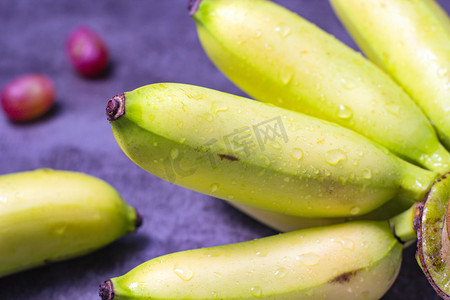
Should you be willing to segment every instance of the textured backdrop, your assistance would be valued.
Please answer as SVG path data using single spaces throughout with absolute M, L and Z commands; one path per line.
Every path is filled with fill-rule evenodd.
M 79 171 L 99 177 L 113 184 L 128 202 L 139 209 L 144 218 L 144 224 L 137 233 L 125 237 L 107 247 L 84 257 L 43 267 L 0 279 L 0 299 L 98 299 L 98 285 L 108 278 L 121 275 L 137 265 L 157 256 L 181 250 L 238 242 L 275 234 L 276 232 L 254 221 L 222 201 L 184 189 L 163 181 L 139 168 L 126 157 L 116 143 L 105 115 L 106 102 L 111 96 L 146 84 L 158 82 L 176 82 L 194 84 L 240 95 L 244 95 L 211 64 L 199 44 L 194 24 L 187 12 L 187 0 L 116 0 L 104 1 L 0 0 L 0 87 L 14 77 L 24 73 L 37 72 L 46 74 L 54 80 L 57 88 L 57 103 L 52 111 L 39 121 L 21 125 L 11 123 L 0 112 L 0 174 L 34 169 L 43 167 Z M 79 77 L 69 65 L 65 53 L 65 42 L 70 31 L 83 23 L 98 31 L 109 47 L 112 60 L 109 75 L 92 81 Z M 384 299 L 437 299 L 414 259 L 415 246 L 404 251 L 404 260 L 399 278 Z M 276 2 L 300 14 L 354 48 L 356 47 L 335 16 L 326 0 L 281 0 Z M 439 0 L 446 10 L 450 12 L 450 0 Z

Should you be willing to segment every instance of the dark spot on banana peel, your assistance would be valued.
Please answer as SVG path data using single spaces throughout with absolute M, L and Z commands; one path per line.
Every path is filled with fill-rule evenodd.
M 330 283 L 346 283 L 350 281 L 356 274 L 359 271 L 352 271 L 350 272 L 346 272 L 341 274 L 337 276 L 331 280 L 330 279 Z
M 236 157 L 232 155 L 226 154 L 217 154 L 220 158 L 222 160 L 227 159 L 225 160 L 235 161 L 239 161 L 239 158 Z
M 100 285 L 99 291 L 99 295 L 102 299 L 103 300 L 111 300 L 113 299 L 115 295 L 112 282 L 110 281 L 112 280 L 106 280 L 104 284 Z
M 121 116 L 125 114 L 125 95 L 126 94 L 122 93 L 115 96 L 109 100 L 106 107 L 106 111 L 107 119 L 110 121 L 114 121 L 121 117 Z

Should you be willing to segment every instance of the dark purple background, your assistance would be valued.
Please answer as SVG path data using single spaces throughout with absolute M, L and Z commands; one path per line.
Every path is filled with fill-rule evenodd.
M 120 275 L 141 263 L 157 256 L 181 250 L 238 242 L 275 234 L 276 232 L 254 221 L 222 201 L 184 189 L 163 181 L 140 169 L 125 156 L 115 141 L 104 113 L 107 100 L 115 94 L 154 82 L 176 82 L 194 84 L 240 95 L 244 95 L 211 64 L 199 44 L 195 27 L 186 10 L 188 0 L 122 0 L 97 1 L 89 0 L 67 1 L 33 0 L 0 0 L 0 87 L 17 75 L 32 72 L 45 73 L 54 80 L 57 88 L 57 104 L 50 114 L 36 122 L 20 125 L 11 123 L 0 113 L 0 174 L 34 169 L 43 167 L 79 171 L 99 177 L 113 184 L 128 202 L 139 209 L 144 217 L 144 226 L 136 233 L 125 237 L 105 248 L 84 257 L 43 267 L 0 279 L 0 299 L 98 299 L 98 285 L 108 278 Z M 108 45 L 112 60 L 111 70 L 108 76 L 99 79 L 89 80 L 79 77 L 68 64 L 65 52 L 66 38 L 71 30 L 82 24 L 88 25 L 100 33 Z M 404 261 L 399 278 L 384 299 L 437 299 L 414 259 L 415 246 L 404 251 Z M 277 2 L 298 13 L 356 49 L 354 44 L 333 13 L 326 0 L 281 0 Z M 450 12 L 450 0 L 439 0 L 446 10 Z

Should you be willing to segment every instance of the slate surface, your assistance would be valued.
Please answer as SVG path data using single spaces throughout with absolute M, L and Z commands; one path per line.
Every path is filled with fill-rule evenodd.
M 84 257 L 43 267 L 0 279 L 0 299 L 98 299 L 98 285 L 108 278 L 121 275 L 142 262 L 160 255 L 182 250 L 238 242 L 271 235 L 277 233 L 251 219 L 220 200 L 184 189 L 163 181 L 137 167 L 121 151 L 114 139 L 104 113 L 107 99 L 118 93 L 154 82 L 179 82 L 203 86 L 240 95 L 244 95 L 211 64 L 199 44 L 194 24 L 186 10 L 187 0 L 160 1 L 150 0 L 121 1 L 117 0 L 101 1 L 0 0 L 0 87 L 15 76 L 31 72 L 48 74 L 55 82 L 57 89 L 57 104 L 50 114 L 39 121 L 24 125 L 12 124 L 0 113 L 0 174 L 34 169 L 43 167 L 79 171 L 99 177 L 113 184 L 128 202 L 139 209 L 144 217 L 144 224 L 138 233 L 127 236 L 105 248 Z M 82 24 L 88 25 L 99 32 L 108 45 L 112 59 L 110 74 L 100 79 L 90 80 L 79 77 L 68 64 L 64 49 L 67 36 L 71 30 Z M 415 246 L 405 250 L 402 269 L 398 279 L 383 299 L 437 299 L 414 259 Z M 281 0 L 277 2 L 312 21 L 352 47 L 356 48 L 325 0 Z M 439 0 L 446 10 L 450 12 L 450 1 Z

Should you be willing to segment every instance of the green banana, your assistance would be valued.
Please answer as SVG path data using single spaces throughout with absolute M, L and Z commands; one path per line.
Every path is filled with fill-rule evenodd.
M 140 218 L 134 209 L 124 202 L 115 189 L 100 179 L 80 173 L 47 169 L 0 175 L 0 277 L 52 262 L 66 259 L 85 254 L 110 243 L 125 234 L 134 231 L 140 223 Z
M 360 133 L 381 144 L 400 157 L 442 174 L 450 170 L 450 154 L 440 143 L 433 128 L 424 114 L 402 89 L 380 69 L 357 53 L 317 27 L 293 13 L 271 2 L 263 0 L 196 0 L 191 3 L 191 14 L 197 26 L 200 41 L 209 57 L 224 74 L 247 93 L 256 99 L 337 123 Z M 450 116 L 447 106 L 446 119 Z
M 108 280 L 100 287 L 100 295 L 103 300 L 120 299 L 296 299 L 379 299 L 390 287 L 398 274 L 401 264 L 402 246 L 394 236 L 387 221 L 356 221 L 337 225 L 306 229 L 240 243 L 174 253 L 153 259 L 136 267 L 125 275 Z
M 362 215 L 372 211 L 393 198 L 405 198 L 414 201 L 420 201 L 438 174 L 409 164 L 361 135 L 332 123 L 260 102 L 204 88 L 181 84 L 162 83 L 150 85 L 118 95 L 108 101 L 107 112 L 117 143 L 133 162 L 156 176 L 185 187 L 229 201 L 233 201 L 285 214 L 306 217 L 345 217 Z
M 430 283 L 438 294 L 444 299 L 450 299 L 450 209 L 449 205 L 450 199 L 450 172 L 434 183 L 421 207 L 420 207 L 416 222 L 418 242 L 417 243 L 417 253 L 416 257 L 418 262 Z
M 370 59 L 394 78 L 423 110 L 433 123 L 443 143 L 450 149 L 450 19 L 438 4 L 432 0 L 413 1 L 393 0 L 369 0 L 365 1 L 351 0 L 331 0 L 331 3 L 341 20 L 362 50 Z

